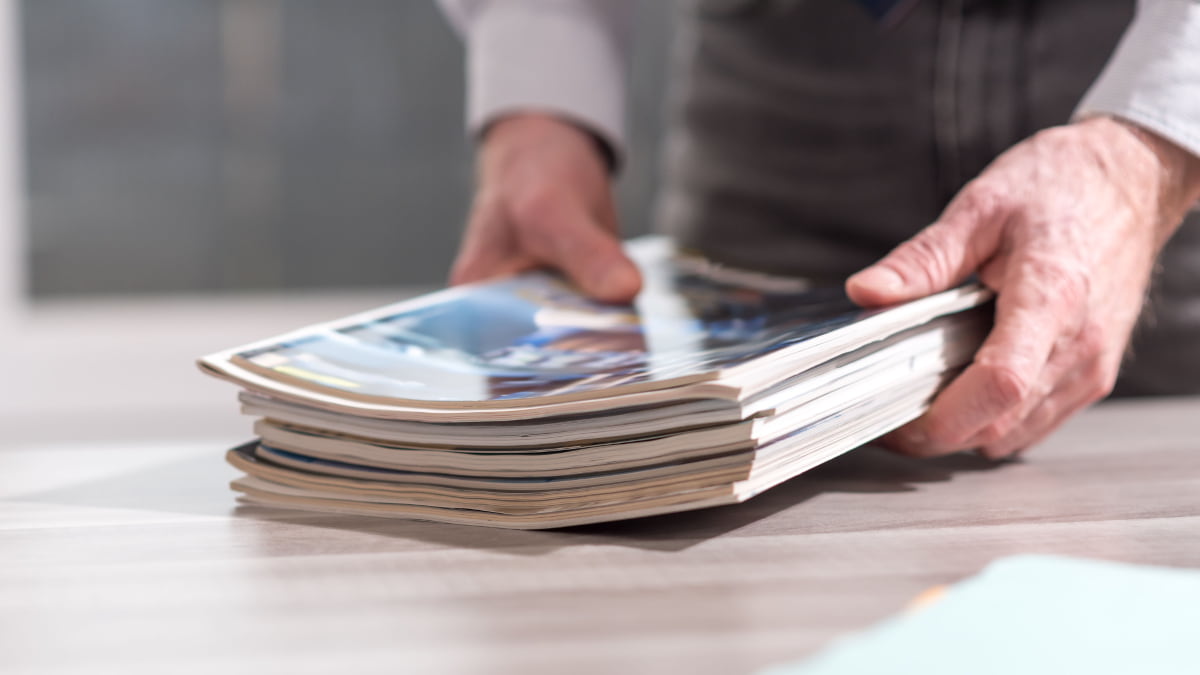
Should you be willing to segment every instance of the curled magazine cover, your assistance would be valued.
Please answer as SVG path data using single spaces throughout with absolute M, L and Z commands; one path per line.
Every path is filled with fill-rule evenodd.
M 351 395 L 430 401 L 508 400 L 598 390 L 615 386 L 682 378 L 696 379 L 860 320 L 871 313 L 854 306 L 840 288 L 810 288 L 802 281 L 752 275 L 722 269 L 672 251 L 664 240 L 635 241 L 630 250 L 644 272 L 646 287 L 633 306 L 607 305 L 586 299 L 559 277 L 540 272 L 500 281 L 451 289 L 421 299 L 243 351 L 232 357 L 237 364 L 270 376 L 343 391 Z

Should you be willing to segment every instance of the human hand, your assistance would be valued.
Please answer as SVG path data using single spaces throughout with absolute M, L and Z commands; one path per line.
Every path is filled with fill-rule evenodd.
M 1158 252 L 1200 194 L 1200 160 L 1156 135 L 1112 118 L 1100 117 L 1041 132 L 1006 151 L 958 194 L 935 223 L 847 281 L 847 292 L 859 305 L 874 306 L 913 300 L 957 285 L 974 272 L 997 296 L 994 326 L 971 365 L 936 398 L 925 415 L 883 438 L 883 444 L 910 455 L 933 456 L 973 447 L 992 460 L 1008 456 L 1039 441 L 1072 414 L 1110 393 L 1133 328 L 1138 319 Z
M 480 147 L 478 163 L 478 189 L 461 246 L 450 277 L 454 285 L 510 275 L 530 269 L 546 267 L 562 271 L 588 295 L 604 302 L 629 302 L 641 288 L 641 274 L 621 249 L 611 184 L 601 151 L 589 133 L 570 123 L 548 115 L 529 113 L 503 118 L 489 129 Z

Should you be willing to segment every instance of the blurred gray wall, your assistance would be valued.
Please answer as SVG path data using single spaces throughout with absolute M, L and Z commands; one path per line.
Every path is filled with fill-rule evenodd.
M 25 0 L 22 4 L 23 68 L 32 289 L 35 296 L 159 292 L 194 292 L 442 283 L 450 264 L 471 194 L 471 150 L 463 132 L 463 62 L 461 46 L 431 1 L 361 0 Z M 621 210 L 627 234 L 646 230 L 655 181 L 670 3 L 644 1 L 639 9 L 631 120 L 632 156 L 620 189 Z

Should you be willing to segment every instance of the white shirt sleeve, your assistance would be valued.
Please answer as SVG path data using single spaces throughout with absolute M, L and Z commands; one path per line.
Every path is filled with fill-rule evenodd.
M 1158 134 L 1200 157 L 1200 0 L 1139 0 L 1136 15 L 1104 70 L 1085 96 L 1076 111 L 1076 117 L 1109 114 L 1126 119 Z
M 467 51 L 467 127 L 474 135 L 483 131 L 487 126 L 506 114 L 532 110 L 556 114 L 581 125 L 601 139 L 618 158 L 623 152 L 625 137 L 625 99 L 634 6 L 632 0 L 439 0 L 448 18 L 465 40 Z

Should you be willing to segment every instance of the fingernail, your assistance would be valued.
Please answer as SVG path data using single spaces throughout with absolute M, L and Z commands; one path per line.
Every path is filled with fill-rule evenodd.
M 598 293 L 607 299 L 627 300 L 637 293 L 639 282 L 639 278 L 635 269 L 625 264 L 618 264 L 610 267 L 601 275 L 600 282 L 597 287 Z
M 1015 462 L 1020 460 L 1020 452 L 1010 449 L 1004 449 L 992 447 L 977 448 L 977 453 L 986 459 L 993 462 L 1002 463 Z

